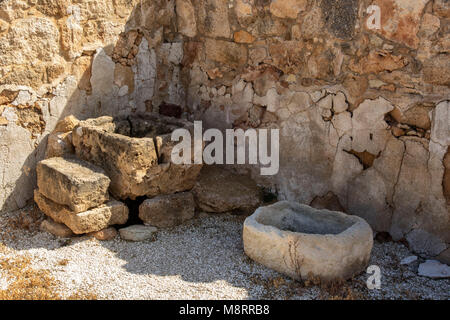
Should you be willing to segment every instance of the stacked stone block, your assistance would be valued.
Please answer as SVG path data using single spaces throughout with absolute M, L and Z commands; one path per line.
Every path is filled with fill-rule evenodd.
M 34 199 L 39 208 L 54 221 L 65 225 L 76 234 L 84 234 L 99 231 L 113 225 L 126 223 L 128 219 L 128 208 L 121 202 L 110 199 L 108 191 L 110 180 L 105 174 L 103 170 L 87 162 L 71 157 L 54 157 L 39 162 L 37 166 L 37 188 L 34 193 Z

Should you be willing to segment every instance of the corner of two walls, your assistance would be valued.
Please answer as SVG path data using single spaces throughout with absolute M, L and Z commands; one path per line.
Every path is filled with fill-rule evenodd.
M 443 253 L 450 243 L 449 183 L 450 171 L 448 151 L 450 132 L 448 21 L 450 17 L 450 5 L 444 0 L 422 0 L 405 7 L 401 0 L 341 0 L 337 1 L 279 0 L 175 0 L 110 1 L 68 0 L 30 6 L 24 1 L 5 1 L 0 6 L 0 50 L 0 158 L 5 165 L 0 173 L 2 211 L 22 206 L 34 187 L 33 167 L 45 151 L 45 137 L 61 117 L 70 114 L 83 118 L 99 115 L 113 115 L 156 111 L 163 102 L 181 106 L 189 119 L 203 120 L 205 127 L 225 128 L 280 128 L 280 172 L 275 176 L 261 179 L 258 168 L 238 168 L 250 172 L 257 181 L 276 190 L 280 198 L 327 207 L 336 207 L 365 218 L 375 230 L 389 232 L 396 240 L 406 238 L 414 250 L 433 256 Z M 371 30 L 366 27 L 367 9 L 373 3 L 381 8 L 381 29 Z

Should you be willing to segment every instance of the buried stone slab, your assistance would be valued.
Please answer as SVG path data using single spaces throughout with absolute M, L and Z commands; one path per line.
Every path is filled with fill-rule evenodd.
M 89 233 L 88 235 L 93 237 L 98 240 L 103 241 L 107 241 L 111 240 L 115 238 L 118 232 L 117 231 L 114 227 L 108 227 L 108 228 L 98 231 Z
M 199 208 L 207 212 L 218 213 L 227 212 L 237 210 L 249 213 L 253 212 L 262 202 L 262 193 L 254 181 L 246 176 L 241 176 L 216 166 L 205 166 L 202 170 L 193 190 L 196 202 Z
M 82 121 L 75 127 L 72 138 L 76 154 L 79 158 L 91 162 L 104 168 L 111 180 L 110 190 L 114 197 L 124 200 L 128 198 L 135 199 L 140 196 L 146 196 L 151 197 L 162 194 L 169 194 L 191 190 L 202 166 L 196 164 L 176 165 L 171 162 L 171 152 L 176 142 L 171 142 L 171 133 L 178 128 L 183 128 L 193 133 L 193 124 L 184 120 L 151 114 L 144 115 L 121 118 L 104 117 Z
M 136 242 L 143 241 L 150 239 L 154 239 L 156 235 L 157 228 L 151 226 L 139 225 L 133 225 L 128 227 L 120 229 L 119 232 L 120 236 L 123 240 L 132 241 Z
M 68 227 L 76 234 L 83 234 L 102 230 L 112 225 L 121 224 L 125 224 L 128 219 L 128 208 L 121 202 L 113 200 L 96 208 L 83 212 L 78 213 L 71 211 L 69 207 L 67 206 L 56 203 L 42 195 L 37 188 L 34 192 L 34 199 L 40 210 L 56 222 L 65 224 Z
M 87 162 L 72 158 L 65 158 L 57 157 L 44 160 L 38 163 L 37 168 L 37 183 L 40 193 L 47 198 L 58 204 L 68 206 L 72 212 L 82 212 L 94 207 L 101 205 L 109 199 L 108 190 L 110 179 L 105 175 L 103 170 Z
M 446 278 L 450 278 L 450 266 L 443 264 L 438 261 L 434 260 L 425 260 L 427 261 L 419 265 L 418 271 L 418 275 L 436 279 Z
M 139 218 L 147 225 L 155 226 L 161 228 L 170 227 L 179 225 L 193 217 L 195 212 L 195 204 L 193 196 L 190 192 L 185 192 L 169 195 L 163 195 L 150 199 L 144 201 L 139 208 Z
M 254 214 L 245 220 L 243 232 L 244 251 L 251 259 L 279 272 L 298 280 L 318 277 L 323 281 L 329 281 L 347 279 L 363 271 L 368 264 L 373 243 L 373 233 L 367 222 L 361 218 L 334 211 L 324 210 L 319 210 L 294 202 L 282 201 L 270 206 L 258 208 Z

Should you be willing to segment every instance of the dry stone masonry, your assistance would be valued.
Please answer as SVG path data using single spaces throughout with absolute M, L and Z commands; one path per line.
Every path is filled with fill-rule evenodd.
M 108 126 L 100 133 L 97 125 L 78 124 L 82 135 L 55 127 L 59 119 L 71 114 L 82 120 L 98 116 L 130 117 L 151 112 L 176 116 L 189 120 L 203 120 L 204 128 L 280 128 L 280 172 L 272 177 L 261 177 L 256 167 L 237 168 L 242 172 L 250 173 L 257 183 L 272 189 L 280 198 L 310 204 L 328 201 L 350 214 L 364 217 L 376 232 L 389 232 L 395 240 L 406 239 L 415 252 L 433 257 L 448 257 L 450 238 L 450 158 L 449 154 L 450 134 L 450 39 L 449 35 L 450 3 L 446 0 L 288 0 L 144 0 L 118 1 L 68 0 L 47 1 L 5 0 L 0 3 L 0 195 L 0 210 L 7 211 L 24 206 L 35 188 L 35 166 L 45 155 L 58 156 L 71 152 L 72 139 L 78 156 L 98 164 L 102 153 L 86 153 L 84 148 L 105 146 L 114 138 L 114 129 Z M 103 168 L 111 180 L 113 195 L 118 198 L 158 193 L 153 188 L 141 189 L 139 171 L 129 173 L 111 156 L 108 166 Z M 380 29 L 370 29 L 366 23 L 370 16 L 365 9 L 376 4 L 381 10 Z M 143 142 L 135 145 L 122 134 L 118 142 L 150 150 L 152 146 Z M 121 169 L 111 176 L 112 167 Z M 143 163 L 146 171 L 152 163 Z

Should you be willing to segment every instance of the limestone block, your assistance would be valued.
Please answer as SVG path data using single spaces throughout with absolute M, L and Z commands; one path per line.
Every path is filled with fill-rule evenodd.
M 189 190 L 193 187 L 202 165 L 190 164 L 176 165 L 171 162 L 171 150 L 176 143 L 171 141 L 171 132 L 177 128 L 184 128 L 188 130 L 193 130 L 192 123 L 179 119 L 171 118 L 153 114 L 148 114 L 139 116 L 129 117 L 131 127 L 126 128 L 127 120 L 110 118 L 100 122 L 96 119 L 81 122 L 74 130 L 73 137 L 73 142 L 77 156 L 104 168 L 111 180 L 110 192 L 118 199 L 134 198 L 145 195 L 151 197 L 161 194 L 169 194 Z
M 207 212 L 213 212 L 218 213 L 236 210 L 241 210 L 247 212 L 251 212 L 261 204 L 261 196 L 260 191 L 255 182 L 246 176 L 241 176 L 217 167 L 210 166 L 203 169 L 195 185 L 193 191 L 197 205 L 203 210 Z
M 128 227 L 119 230 L 120 236 L 123 240 L 132 241 L 136 242 L 143 241 L 150 239 L 154 239 L 157 228 L 151 226 L 137 225 L 133 225 Z
M 46 153 L 45 158 L 61 157 L 68 156 L 74 153 L 74 148 L 71 140 L 72 132 L 65 132 L 67 133 L 59 132 L 54 132 L 48 136 Z
M 109 199 L 108 190 L 110 180 L 105 174 L 103 170 L 87 162 L 72 158 L 65 158 L 57 157 L 44 160 L 38 163 L 37 168 L 37 182 L 40 193 L 49 199 L 59 204 L 68 206 L 73 212 L 81 212 L 100 205 Z
M 176 11 L 178 19 L 177 18 L 178 26 L 178 31 L 186 36 L 190 37 L 194 37 L 197 33 L 197 27 L 194 7 L 191 0 L 176 0 Z
M 50 217 L 56 222 L 65 224 L 68 227 L 76 234 L 83 234 L 102 230 L 112 225 L 121 224 L 125 224 L 128 219 L 128 208 L 121 202 L 113 200 L 96 208 L 83 212 L 76 213 L 70 210 L 70 208 L 66 206 L 58 204 L 47 198 L 36 189 L 34 193 L 34 199 L 40 210 Z
M 55 236 L 63 238 L 68 238 L 73 236 L 74 234 L 71 229 L 64 225 L 65 224 L 58 223 L 49 218 L 49 219 L 44 220 L 40 225 L 40 230 L 54 235 Z

